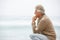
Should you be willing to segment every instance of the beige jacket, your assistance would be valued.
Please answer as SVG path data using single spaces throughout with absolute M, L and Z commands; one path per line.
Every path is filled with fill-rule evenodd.
M 45 15 L 40 19 L 39 18 L 38 23 L 36 27 L 35 23 L 32 24 L 33 32 L 35 33 L 39 33 L 40 35 L 40 33 L 47 36 L 49 39 L 50 40 L 56 40 L 56 36 L 55 31 L 53 27 L 52 23 L 49 18 Z M 37 29 L 35 28 L 37 27 Z

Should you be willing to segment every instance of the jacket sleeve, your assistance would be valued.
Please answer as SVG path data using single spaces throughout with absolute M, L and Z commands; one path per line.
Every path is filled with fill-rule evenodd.
M 38 33 L 38 31 L 36 31 L 36 26 L 35 22 L 33 23 L 32 24 L 33 33 Z
M 41 20 L 37 26 L 39 28 L 35 31 L 39 31 L 40 34 L 45 28 L 46 28 L 47 24 L 45 20 L 42 20 L 42 22 Z
M 35 23 L 32 24 L 33 32 L 36 33 L 41 33 L 41 30 L 42 32 L 45 28 L 46 26 L 46 22 L 47 21 L 43 20 L 42 21 L 41 20 L 37 26 L 36 27 Z

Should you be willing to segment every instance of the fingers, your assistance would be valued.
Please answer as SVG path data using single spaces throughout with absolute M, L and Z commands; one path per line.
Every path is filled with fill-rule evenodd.
M 32 23 L 33 22 L 37 19 L 35 15 L 32 19 Z

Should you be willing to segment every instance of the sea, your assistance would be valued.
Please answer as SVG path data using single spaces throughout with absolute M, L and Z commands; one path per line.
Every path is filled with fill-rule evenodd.
M 6 18 L 8 17 L 4 18 L 1 17 L 0 20 L 0 40 L 31 40 L 30 37 L 31 34 L 33 34 L 31 23 L 31 18 L 27 17 L 29 18 L 25 17 L 21 17 L 17 18 L 12 17 L 14 18 Z M 57 37 L 57 40 L 60 40 L 60 26 L 54 26 Z

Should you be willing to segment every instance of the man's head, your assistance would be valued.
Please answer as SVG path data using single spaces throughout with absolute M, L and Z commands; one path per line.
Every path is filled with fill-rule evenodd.
M 37 5 L 35 9 L 35 13 L 36 17 L 39 17 L 45 14 L 45 11 L 42 5 Z

